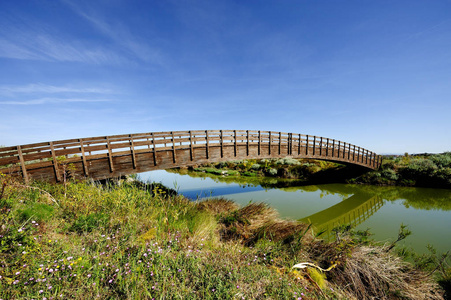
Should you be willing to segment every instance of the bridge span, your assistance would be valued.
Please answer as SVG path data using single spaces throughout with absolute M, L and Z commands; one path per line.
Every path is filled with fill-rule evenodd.
M 378 169 L 383 158 L 375 153 L 361 147 L 330 138 L 301 134 L 267 131 L 245 130 L 195 130 L 189 131 L 154 132 L 61 140 L 0 148 L 0 173 L 23 177 L 26 182 L 30 180 L 40 180 L 59 183 L 70 168 L 71 176 L 78 178 L 91 178 L 95 180 L 154 170 L 195 165 L 204 163 L 243 159 L 281 158 L 285 157 L 317 159 L 356 165 L 370 169 Z

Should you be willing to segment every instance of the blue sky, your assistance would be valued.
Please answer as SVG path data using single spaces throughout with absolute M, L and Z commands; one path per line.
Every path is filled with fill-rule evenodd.
M 200 129 L 248 129 L 282 131 L 324 136 L 352 143 L 380 153 L 451 152 L 451 0 L 418 1 L 414 0 L 381 1 L 228 1 L 60 0 L 1 0 L 0 8 L 0 145 L 13 145 L 61 139 L 143 132 Z

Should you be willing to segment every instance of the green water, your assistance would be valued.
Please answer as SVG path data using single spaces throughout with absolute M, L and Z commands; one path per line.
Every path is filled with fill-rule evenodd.
M 284 187 L 277 186 L 294 184 L 292 182 L 274 179 L 244 178 L 236 178 L 217 176 L 201 173 L 192 173 L 180 174 L 163 170 L 139 174 L 142 179 L 160 182 L 169 187 L 175 188 L 182 194 L 192 199 L 214 196 L 221 196 L 233 200 L 239 204 L 244 205 L 250 202 L 265 202 L 277 210 L 282 218 L 296 219 L 313 224 L 317 231 L 326 230 L 325 237 L 330 236 L 330 230 L 337 225 L 352 224 L 357 230 L 365 230 L 369 228 L 373 239 L 386 242 L 390 242 L 396 239 L 399 228 L 401 224 L 407 225 L 413 234 L 401 243 L 419 253 L 428 253 L 426 246 L 430 243 L 438 252 L 445 252 L 451 249 L 451 190 L 425 188 L 385 187 L 339 184 L 332 184 Z

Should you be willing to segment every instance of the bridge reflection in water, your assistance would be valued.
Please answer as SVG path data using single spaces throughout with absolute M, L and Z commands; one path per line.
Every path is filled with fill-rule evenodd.
M 363 192 L 359 192 L 337 204 L 330 207 L 324 210 L 299 220 L 300 221 L 308 224 L 312 224 L 317 233 L 323 231 L 324 231 L 323 238 L 329 239 L 333 238 L 333 234 L 332 230 L 337 227 L 343 225 L 350 225 L 354 227 L 362 223 L 380 209 L 384 205 L 384 200 L 378 195 L 373 195 Z

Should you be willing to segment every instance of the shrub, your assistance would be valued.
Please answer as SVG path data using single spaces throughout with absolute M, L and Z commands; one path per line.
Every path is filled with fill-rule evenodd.
M 386 169 L 381 172 L 381 176 L 382 176 L 390 180 L 394 181 L 398 180 L 399 177 L 397 173 L 392 169 Z
M 269 169 L 268 173 L 272 176 L 276 176 L 278 171 L 277 170 L 277 169 L 272 168 L 270 169 Z
M 252 165 L 251 168 L 253 170 L 259 170 L 261 167 L 261 165 L 257 163 L 256 163 Z

